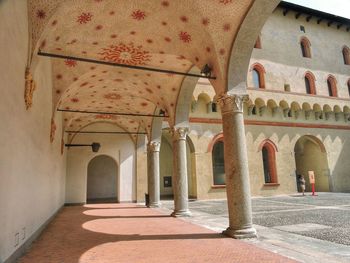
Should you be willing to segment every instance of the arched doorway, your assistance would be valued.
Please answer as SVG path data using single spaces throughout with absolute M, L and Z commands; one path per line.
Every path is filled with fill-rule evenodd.
M 306 135 L 301 137 L 296 143 L 294 150 L 295 154 L 296 170 L 296 175 L 301 174 L 305 178 L 306 182 L 306 191 L 311 191 L 311 186 L 309 182 L 308 171 L 314 171 L 315 175 L 315 185 L 316 191 L 323 192 L 329 192 L 330 190 L 329 170 L 326 150 L 322 142 L 317 138 L 313 136 Z
M 113 202 L 117 202 L 117 187 L 118 179 L 117 181 L 118 171 L 118 166 L 114 159 L 108 156 L 104 155 L 100 155 L 95 157 L 90 161 L 88 165 L 87 180 L 87 202 L 106 201 Z

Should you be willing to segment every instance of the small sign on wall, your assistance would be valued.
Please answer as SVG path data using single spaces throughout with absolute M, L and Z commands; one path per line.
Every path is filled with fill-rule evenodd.
M 164 182 L 164 187 L 172 187 L 172 177 L 170 176 L 166 176 L 163 178 Z
M 315 176 L 314 171 L 308 171 L 309 180 L 310 184 L 315 184 Z

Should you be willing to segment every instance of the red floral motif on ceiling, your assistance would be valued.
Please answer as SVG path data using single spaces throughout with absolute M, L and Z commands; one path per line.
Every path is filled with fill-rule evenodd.
M 96 115 L 95 118 L 96 119 L 104 119 L 111 120 L 116 119 L 116 117 L 111 115 L 105 114 L 98 114 L 100 115 Z
M 75 67 L 77 65 L 77 61 L 69 59 L 65 60 L 65 65 L 69 67 Z
M 134 11 L 133 11 L 131 15 L 133 19 L 138 20 L 144 20 L 146 16 L 145 12 L 140 10 L 136 10 Z
M 40 9 L 41 10 L 37 10 L 36 14 L 37 18 L 41 19 L 45 19 L 46 15 L 45 11 Z
M 117 45 L 112 45 L 107 48 L 102 48 L 102 52 L 101 52 L 97 54 L 102 55 L 102 60 L 113 62 L 121 64 L 136 65 L 146 65 L 146 62 L 150 61 L 151 56 L 148 51 L 143 50 L 141 46 L 137 46 L 136 48 L 132 42 L 127 45 L 123 43 L 121 43 Z
M 105 94 L 104 97 L 104 98 L 114 100 L 119 100 L 123 97 L 119 94 L 115 93 L 107 93 L 109 94 Z
M 179 36 L 180 40 L 181 40 L 186 43 L 187 43 L 191 42 L 192 38 L 191 40 L 191 35 L 186 32 L 181 31 L 179 34 Z
M 229 4 L 233 2 L 233 0 L 219 0 L 219 3 L 226 4 L 224 5 Z
M 90 22 L 92 18 L 92 14 L 91 13 L 87 13 L 83 12 L 82 14 L 78 16 L 77 21 L 77 22 L 81 24 L 85 24 L 89 22 L 89 20 Z

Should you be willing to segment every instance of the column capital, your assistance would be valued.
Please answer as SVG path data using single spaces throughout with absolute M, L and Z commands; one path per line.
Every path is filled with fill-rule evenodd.
M 231 112 L 238 113 L 243 113 L 243 103 L 249 100 L 249 95 L 245 94 L 228 94 L 226 93 L 218 97 L 217 102 L 220 105 L 222 114 L 233 113 Z
M 150 141 L 147 146 L 148 146 L 148 150 L 152 152 L 159 152 L 160 150 L 160 142 L 158 141 Z
M 186 127 L 173 127 L 171 133 L 172 131 L 173 139 L 176 140 L 186 140 L 186 137 L 188 133 L 188 128 Z

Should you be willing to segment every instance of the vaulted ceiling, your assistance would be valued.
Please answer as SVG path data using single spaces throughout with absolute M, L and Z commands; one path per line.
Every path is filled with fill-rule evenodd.
M 131 114 L 158 114 L 160 108 L 174 121 L 180 91 L 184 76 L 96 64 L 84 62 L 73 58 L 83 58 L 127 65 L 148 67 L 158 69 L 186 72 L 194 68 L 201 69 L 207 64 L 212 68 L 212 75 L 217 78 L 211 81 L 217 94 L 225 93 L 227 84 L 227 72 L 232 45 L 242 22 L 254 1 L 250 0 L 143 0 L 29 0 L 29 13 L 31 20 L 32 51 L 33 60 L 41 58 L 36 57 L 37 51 L 73 57 L 69 59 L 52 58 L 54 112 L 58 109 L 103 112 L 115 112 Z M 143 130 L 150 132 L 152 125 L 152 118 L 141 116 L 120 116 L 101 114 L 88 114 L 64 112 L 65 128 L 78 130 L 90 123 L 103 120 L 117 124 L 127 131 Z

